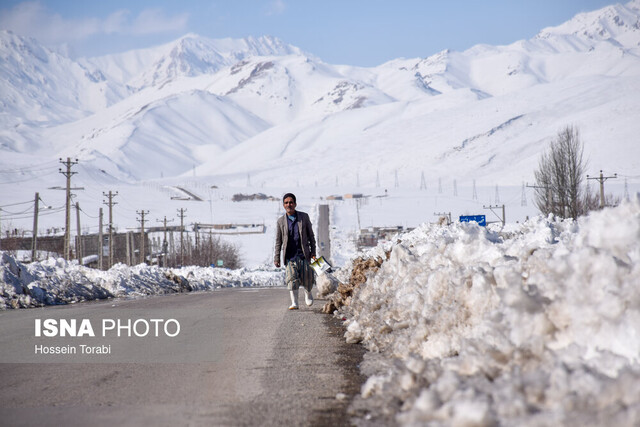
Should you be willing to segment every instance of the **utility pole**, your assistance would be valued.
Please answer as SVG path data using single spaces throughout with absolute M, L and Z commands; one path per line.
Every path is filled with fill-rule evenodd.
M 39 210 L 39 194 L 37 191 L 35 194 L 34 216 L 33 225 L 32 253 L 31 261 L 34 262 L 36 261 L 37 241 L 38 218 Z
M 141 238 L 140 236 L 141 241 L 140 248 L 141 246 L 140 253 L 140 260 L 141 264 L 146 262 L 145 251 L 145 236 L 144 232 L 145 216 L 149 214 L 149 211 L 145 211 L 144 210 L 140 211 L 136 211 L 137 214 L 140 215 L 140 219 L 137 220 L 140 221 L 141 225 Z
M 98 244 L 98 267 L 101 271 L 103 268 L 103 212 L 102 208 L 99 208 L 99 221 Z
M 117 190 L 114 194 L 111 190 L 107 193 L 103 192 L 103 196 L 108 197 L 108 202 L 103 201 L 103 204 L 108 205 L 109 209 L 109 221 L 108 225 L 109 229 L 108 228 L 109 236 L 109 259 L 107 268 L 109 269 L 113 264 L 113 205 L 117 204 L 117 202 L 114 202 L 113 199 L 118 194 Z
M 80 217 L 80 211 L 79 202 L 76 202 L 76 207 L 75 205 L 76 210 L 77 222 L 77 236 L 76 251 L 76 255 L 78 262 L 79 265 L 82 265 L 82 243 Z
M 175 267 L 176 263 L 176 254 L 174 237 L 173 230 L 169 233 L 169 252 L 167 252 L 171 254 L 171 266 Z
M 131 237 L 131 232 L 127 231 L 125 235 L 125 250 L 126 264 L 130 266 L 134 264 L 133 257 L 134 259 L 134 248 L 132 244 Z
M 63 174 L 66 178 L 66 211 L 64 245 L 64 260 L 70 260 L 70 245 L 71 211 L 71 177 L 78 172 L 71 172 L 71 167 L 78 163 L 77 159 L 72 162 L 69 157 L 64 161 L 60 157 L 59 162 L 65 166 L 66 170 L 59 169 L 59 173 Z
M 587 175 L 587 180 L 591 180 L 591 179 L 599 181 L 600 185 L 600 207 L 601 209 L 605 207 L 604 183 L 607 179 L 617 179 L 617 173 L 616 173 L 612 176 L 605 177 L 602 170 L 600 170 L 600 174 L 599 177 L 589 177 L 589 175 Z
M 505 210 L 505 206 L 504 204 L 501 206 L 497 206 L 499 205 L 493 206 L 483 206 L 483 209 L 490 209 L 501 221 L 503 226 L 505 226 L 506 221 Z M 501 208 L 502 210 L 502 216 L 501 218 L 495 213 L 494 208 Z
M 163 267 L 167 267 L 168 248 L 167 233 L 167 218 L 165 215 L 163 221 L 157 220 L 155 221 L 159 222 L 163 222 L 164 229 L 163 238 L 162 248 L 163 260 Z M 173 220 L 172 218 L 171 223 Z
M 426 190 L 427 188 L 424 172 L 423 170 L 421 173 L 421 180 L 420 189 L 422 190 Z
M 178 210 L 181 223 L 180 224 L 180 247 L 181 263 L 181 267 L 184 266 L 184 235 L 183 237 L 184 231 L 184 220 L 186 209 L 182 208 Z

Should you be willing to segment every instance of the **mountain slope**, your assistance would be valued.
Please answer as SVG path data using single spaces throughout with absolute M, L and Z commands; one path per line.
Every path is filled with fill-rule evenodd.
M 108 55 L 103 57 L 82 59 L 83 63 L 89 64 L 101 70 L 111 79 L 135 91 L 152 86 L 160 86 L 180 77 L 191 77 L 203 74 L 212 74 L 224 67 L 232 65 L 248 57 L 259 56 L 301 54 L 298 48 L 285 44 L 277 38 L 265 36 L 256 39 L 251 37 L 236 40 L 232 39 L 226 39 L 214 40 L 192 34 L 188 34 L 175 41 L 158 47 L 131 51 L 120 54 Z
M 36 153 L 47 159 L 76 155 L 89 167 L 103 170 L 119 179 L 135 181 L 163 176 L 214 175 L 218 181 L 242 183 L 247 173 L 266 183 L 332 181 L 337 175 L 372 183 L 380 173 L 391 174 L 398 170 L 415 182 L 421 174 L 462 179 L 498 179 L 516 183 L 531 179 L 539 154 L 562 126 L 576 125 L 582 132 L 587 154 L 598 161 L 598 168 L 611 168 L 631 175 L 639 166 L 640 153 L 634 139 L 640 131 L 636 118 L 640 108 L 640 0 L 582 14 L 557 27 L 543 29 L 536 37 L 504 46 L 479 45 L 463 52 L 444 51 L 427 58 L 399 59 L 371 68 L 330 65 L 274 38 L 211 40 L 190 34 L 160 47 L 74 61 L 7 32 L 2 33 L 3 97 L 2 150 L 13 154 L 2 161 L 20 162 L 20 156 Z
M 249 169 L 270 184 L 287 182 L 299 176 L 307 186 L 317 181 L 332 182 L 337 175 L 348 181 L 372 185 L 379 173 L 389 175 L 400 169 L 416 183 L 424 170 L 432 178 L 443 176 L 469 180 L 480 177 L 515 183 L 531 179 L 539 154 L 562 127 L 572 124 L 581 129 L 587 155 L 597 168 L 612 168 L 632 175 L 640 166 L 640 151 L 634 143 L 634 134 L 639 131 L 635 118 L 640 111 L 640 67 L 638 42 L 638 1 L 625 6 L 614 6 L 577 17 L 562 26 L 546 29 L 533 39 L 499 47 L 479 45 L 464 52 L 444 52 L 425 59 L 392 61 L 374 69 L 339 67 L 339 71 L 355 80 L 377 88 L 399 102 L 394 106 L 371 106 L 365 111 L 346 113 L 276 127 L 234 148 L 216 160 L 211 160 L 199 168 L 200 175 L 228 173 L 231 178 Z M 617 32 L 601 35 L 602 22 L 618 23 Z M 241 164 L 232 160 L 238 157 L 245 159 Z M 591 28 L 583 22 L 597 23 Z M 287 165 L 285 177 L 281 165 Z
M 111 102 L 120 97 L 117 85 L 107 81 L 98 72 L 94 74 L 74 61 L 65 56 L 52 51 L 39 44 L 36 40 L 20 37 L 9 31 L 0 30 L 0 94 L 0 105 L 2 113 L 0 117 L 0 145 L 3 150 L 16 151 L 27 151 L 34 148 L 29 132 L 30 128 L 38 128 L 76 120 L 104 108 Z
M 322 120 L 299 121 L 294 124 L 274 127 L 229 150 L 216 159 L 211 159 L 197 169 L 199 175 L 217 174 L 241 177 L 247 169 L 269 185 L 284 185 L 297 177 L 301 185 L 314 185 L 316 181 L 333 183 L 337 175 L 345 182 L 355 183 L 357 179 L 363 186 L 373 186 L 378 176 L 392 176 L 397 170 L 405 180 L 417 186 L 423 172 L 430 181 L 444 177 L 468 183 L 476 178 L 514 184 L 531 179 L 540 153 L 563 126 L 574 124 L 580 128 L 587 153 L 597 168 L 615 168 L 622 173 L 631 173 L 640 169 L 640 148 L 633 143 L 638 127 L 632 118 L 640 113 L 640 81 L 636 78 L 612 79 L 605 82 L 597 78 L 577 78 L 564 82 L 538 86 L 520 91 L 519 97 L 501 96 L 478 100 L 475 93 L 463 88 L 438 97 L 438 106 L 432 100 L 410 103 L 396 103 L 329 116 Z M 612 115 L 610 111 L 624 111 L 623 115 Z M 617 140 L 610 137 L 610 130 L 615 130 Z M 612 145 L 620 149 L 611 150 Z
M 214 157 L 240 142 L 265 130 L 269 126 L 264 121 L 231 101 L 201 90 L 184 90 L 177 94 L 158 96 L 155 90 L 147 90 L 138 93 L 102 112 L 82 120 L 59 126 L 48 132 L 50 140 L 55 142 L 51 149 L 63 157 L 79 157 L 82 161 L 96 166 L 123 180 L 139 180 L 178 175 L 193 169 L 197 161 Z M 78 141 L 68 145 L 67 140 Z

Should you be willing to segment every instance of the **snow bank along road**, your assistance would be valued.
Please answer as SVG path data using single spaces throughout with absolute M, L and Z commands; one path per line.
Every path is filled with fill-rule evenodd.
M 280 425 L 347 424 L 344 414 L 351 396 L 358 393 L 361 381 L 355 364 L 362 355 L 361 346 L 346 344 L 339 334 L 339 321 L 320 313 L 321 300 L 312 307 L 293 312 L 287 310 L 288 295 L 284 288 L 228 288 L 204 293 L 180 294 L 134 300 L 114 300 L 92 303 L 0 312 L 0 400 L 2 425 Z M 46 337 L 55 331 L 44 319 L 57 319 L 59 327 L 66 320 L 76 319 L 76 337 L 61 336 L 61 327 L 55 337 Z M 77 347 L 77 354 L 35 354 L 38 343 L 55 348 Z M 40 319 L 40 337 L 36 336 L 36 319 Z M 181 331 L 174 337 L 177 325 L 169 319 L 177 319 Z M 80 345 L 94 353 L 82 354 Z M 113 330 L 111 320 L 120 321 Z M 134 321 L 127 330 L 127 319 Z M 150 322 L 153 317 L 165 322 Z M 111 354 L 97 354 L 108 349 Z M 81 327 L 84 318 L 89 326 Z M 87 334 L 90 327 L 95 337 Z

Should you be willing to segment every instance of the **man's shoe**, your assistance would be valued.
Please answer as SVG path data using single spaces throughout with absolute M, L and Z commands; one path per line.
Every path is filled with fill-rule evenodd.
M 305 302 L 307 306 L 312 306 L 313 302 L 313 297 L 311 292 L 305 290 Z
M 298 289 L 296 289 L 290 291 L 291 303 L 292 303 L 290 307 L 289 306 L 289 310 L 294 310 L 298 309 Z

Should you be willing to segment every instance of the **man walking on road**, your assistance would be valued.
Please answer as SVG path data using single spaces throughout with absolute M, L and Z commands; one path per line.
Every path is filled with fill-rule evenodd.
M 274 265 L 280 268 L 281 253 L 284 252 L 285 280 L 290 293 L 291 303 L 290 310 L 298 309 L 298 291 L 301 286 L 305 293 L 305 302 L 309 307 L 314 303 L 311 291 L 315 282 L 314 271 L 309 264 L 316 256 L 316 244 L 313 229 L 308 214 L 296 210 L 296 198 L 294 194 L 288 192 L 283 198 L 285 213 L 277 222 Z

